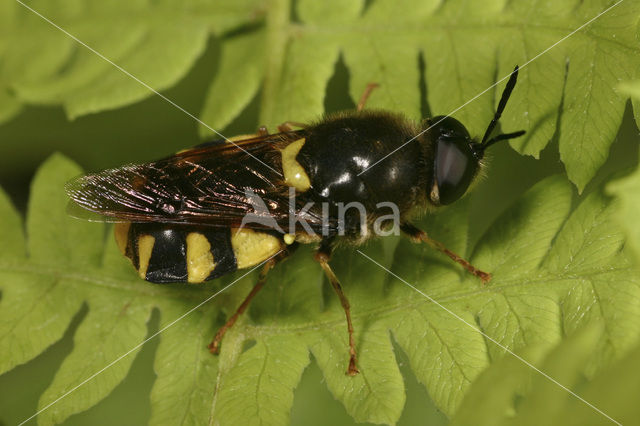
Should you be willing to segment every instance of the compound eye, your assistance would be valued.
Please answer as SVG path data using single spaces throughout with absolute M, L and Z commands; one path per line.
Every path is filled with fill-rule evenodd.
M 469 145 L 465 139 L 453 139 L 442 137 L 438 139 L 437 146 L 435 166 L 435 185 L 437 185 L 439 204 L 444 205 L 452 203 L 464 195 L 477 171 L 478 165 L 478 161 L 473 154 Z

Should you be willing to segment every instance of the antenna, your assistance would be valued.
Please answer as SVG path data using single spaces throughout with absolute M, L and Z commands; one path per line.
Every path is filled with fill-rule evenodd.
M 509 79 L 503 92 L 497 109 L 484 135 L 480 144 L 483 150 L 489 146 L 499 141 L 518 137 L 526 133 L 523 131 L 519 131 L 507 134 L 501 134 L 490 140 L 487 140 L 491 134 L 500 118 L 506 106 L 508 100 L 516 84 L 519 68 L 520 67 L 516 66 Z

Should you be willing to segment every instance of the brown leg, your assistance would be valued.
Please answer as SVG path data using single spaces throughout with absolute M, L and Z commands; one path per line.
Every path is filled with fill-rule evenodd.
M 221 341 L 228 329 L 230 329 L 235 323 L 239 317 L 246 309 L 249 305 L 251 301 L 262 288 L 266 282 L 267 273 L 279 260 L 277 256 L 267 261 L 263 266 L 256 284 L 236 311 L 222 327 L 217 332 L 213 340 L 208 346 L 209 349 L 212 354 L 218 354 Z
M 288 121 L 283 123 L 278 126 L 278 130 L 281 132 L 286 132 L 294 130 L 294 127 L 301 128 L 303 128 L 308 127 L 305 124 L 297 122 L 292 121 Z
M 315 255 L 315 260 L 319 263 L 341 301 L 342 306 L 345 312 L 347 322 L 349 342 L 349 350 L 350 356 L 348 368 L 346 374 L 353 376 L 357 375 L 359 371 L 357 367 L 357 358 L 353 333 L 354 333 L 350 311 L 350 305 L 346 296 L 343 292 L 339 281 L 334 273 L 328 263 L 329 255 L 327 251 L 321 248 Z
M 491 274 L 480 270 L 473 266 L 466 260 L 448 249 L 441 243 L 429 237 L 426 232 L 423 231 L 410 224 L 403 224 L 400 229 L 410 237 L 410 238 L 416 242 L 423 242 L 445 254 L 475 276 L 479 277 L 484 285 L 491 280 Z
M 379 84 L 375 83 L 368 83 L 358 103 L 357 107 L 357 111 L 359 111 L 363 110 L 366 103 L 371 93 L 375 88 L 379 87 Z

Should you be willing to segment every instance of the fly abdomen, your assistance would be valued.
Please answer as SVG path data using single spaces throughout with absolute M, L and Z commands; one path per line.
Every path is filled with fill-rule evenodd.
M 151 282 L 162 283 L 182 282 L 199 283 L 213 279 L 236 270 L 237 264 L 231 245 L 230 228 L 222 228 L 166 225 L 154 223 L 118 223 L 115 228 L 116 240 L 120 249 L 132 262 L 141 278 Z
M 151 223 L 116 223 L 115 236 L 120 250 L 131 260 L 140 277 L 150 282 L 161 283 L 187 282 L 195 284 L 214 279 L 237 270 L 253 266 L 269 258 L 282 249 L 283 243 L 281 239 L 268 233 L 251 230 L 201 226 Z

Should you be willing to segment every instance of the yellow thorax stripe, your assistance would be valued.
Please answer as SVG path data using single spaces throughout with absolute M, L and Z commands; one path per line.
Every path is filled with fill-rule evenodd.
M 306 192 L 311 186 L 309 177 L 304 169 L 296 159 L 296 157 L 305 142 L 305 137 L 291 143 L 283 149 L 281 150 L 282 162 L 282 167 L 286 185 L 293 187 L 300 192 Z

